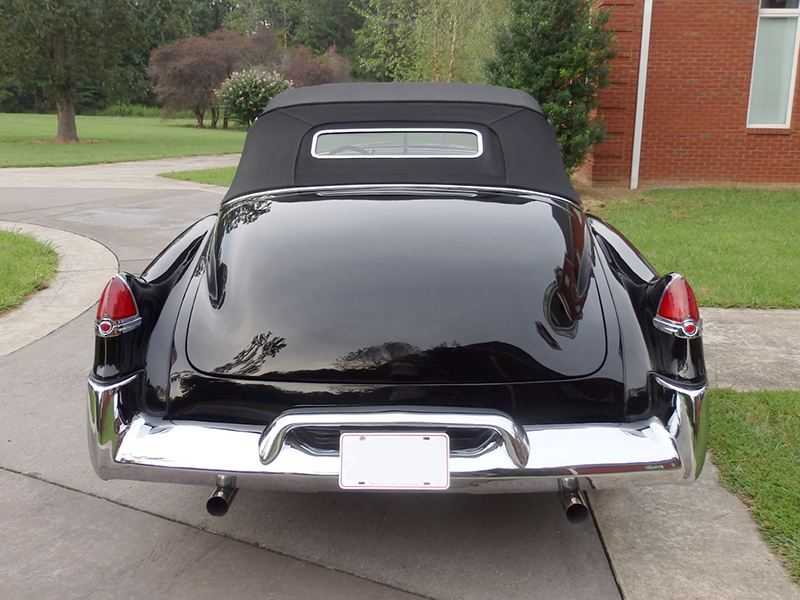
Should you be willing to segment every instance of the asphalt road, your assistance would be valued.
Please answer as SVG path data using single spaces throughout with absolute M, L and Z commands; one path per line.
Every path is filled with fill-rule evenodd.
M 43 338 L 0 358 L 0 490 L 0 537 L 3 541 L 3 559 L 0 563 L 0 596 L 19 599 L 112 598 L 130 594 L 150 598 L 338 598 L 533 599 L 782 598 L 800 598 L 800 593 L 758 539 L 746 508 L 718 485 L 712 465 L 694 486 L 611 491 L 591 495 L 595 520 L 581 525 L 567 524 L 556 495 L 461 496 L 437 495 L 285 494 L 241 491 L 226 518 L 210 518 L 203 508 L 210 489 L 137 482 L 101 481 L 93 474 L 86 451 L 85 378 L 91 363 L 93 315 L 90 310 Z M 196 219 L 217 209 L 220 191 L 168 183 L 172 189 L 150 189 L 146 186 L 59 188 L 47 178 L 49 187 L 4 187 L 0 175 L 0 220 L 30 223 L 77 233 L 102 243 L 117 256 L 121 269 L 138 273 L 173 238 Z

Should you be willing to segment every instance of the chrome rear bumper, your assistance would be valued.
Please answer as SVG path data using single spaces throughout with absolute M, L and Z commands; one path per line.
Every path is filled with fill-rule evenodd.
M 564 478 L 576 481 L 581 490 L 632 485 L 692 482 L 699 474 L 704 461 L 708 430 L 707 407 L 703 400 L 706 388 L 684 388 L 657 376 L 656 382 L 671 395 L 674 410 L 666 423 L 656 418 L 633 423 L 613 424 L 602 423 L 558 426 L 519 426 L 505 412 L 485 410 L 451 410 L 415 407 L 328 408 L 290 410 L 280 415 L 270 427 L 162 420 L 137 415 L 125 420 L 119 410 L 123 396 L 138 387 L 138 374 L 109 386 L 89 379 L 89 446 L 94 469 L 102 479 L 121 479 L 214 485 L 218 475 L 234 475 L 238 486 L 297 491 L 338 491 L 340 459 L 337 451 L 316 451 L 297 442 L 290 433 L 299 428 L 385 428 L 430 431 L 455 428 L 486 429 L 492 433 L 491 442 L 473 450 L 450 452 L 450 491 L 472 493 L 557 491 Z

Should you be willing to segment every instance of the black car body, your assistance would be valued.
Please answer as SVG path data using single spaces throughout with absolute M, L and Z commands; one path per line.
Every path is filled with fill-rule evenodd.
M 292 90 L 276 97 L 250 130 L 236 177 L 217 214 L 199 221 L 178 238 L 138 278 L 123 272 L 110 281 L 98 309 L 95 362 L 89 379 L 90 450 L 99 477 L 218 485 L 209 507 L 223 513 L 236 486 L 315 491 L 343 489 L 434 489 L 480 493 L 561 490 L 572 504 L 580 504 L 580 490 L 619 485 L 694 481 L 703 465 L 708 425 L 703 398 L 706 388 L 699 314 L 690 286 L 676 273 L 661 277 L 618 231 L 584 212 L 562 164 L 555 133 L 532 97 L 514 90 L 467 84 L 339 84 Z

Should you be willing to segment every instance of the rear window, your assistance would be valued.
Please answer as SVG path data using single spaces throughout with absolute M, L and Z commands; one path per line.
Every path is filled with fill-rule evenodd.
M 481 134 L 477 130 L 465 129 L 423 128 L 395 128 L 393 129 L 344 129 L 319 131 L 313 136 L 311 153 L 315 158 L 324 159 L 378 158 L 478 158 L 483 152 L 483 142 Z

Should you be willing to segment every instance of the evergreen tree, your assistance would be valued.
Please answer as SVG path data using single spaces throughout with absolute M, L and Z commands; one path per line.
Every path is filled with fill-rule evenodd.
M 609 62 L 615 55 L 614 34 L 605 27 L 611 12 L 595 6 L 594 0 L 510 0 L 510 15 L 507 23 L 499 27 L 494 38 L 494 55 L 485 63 L 488 83 L 519 89 L 529 93 L 539 101 L 545 114 L 556 130 L 565 165 L 570 170 L 580 166 L 591 147 L 605 138 L 605 126 L 591 115 L 598 106 L 598 90 L 608 85 Z

